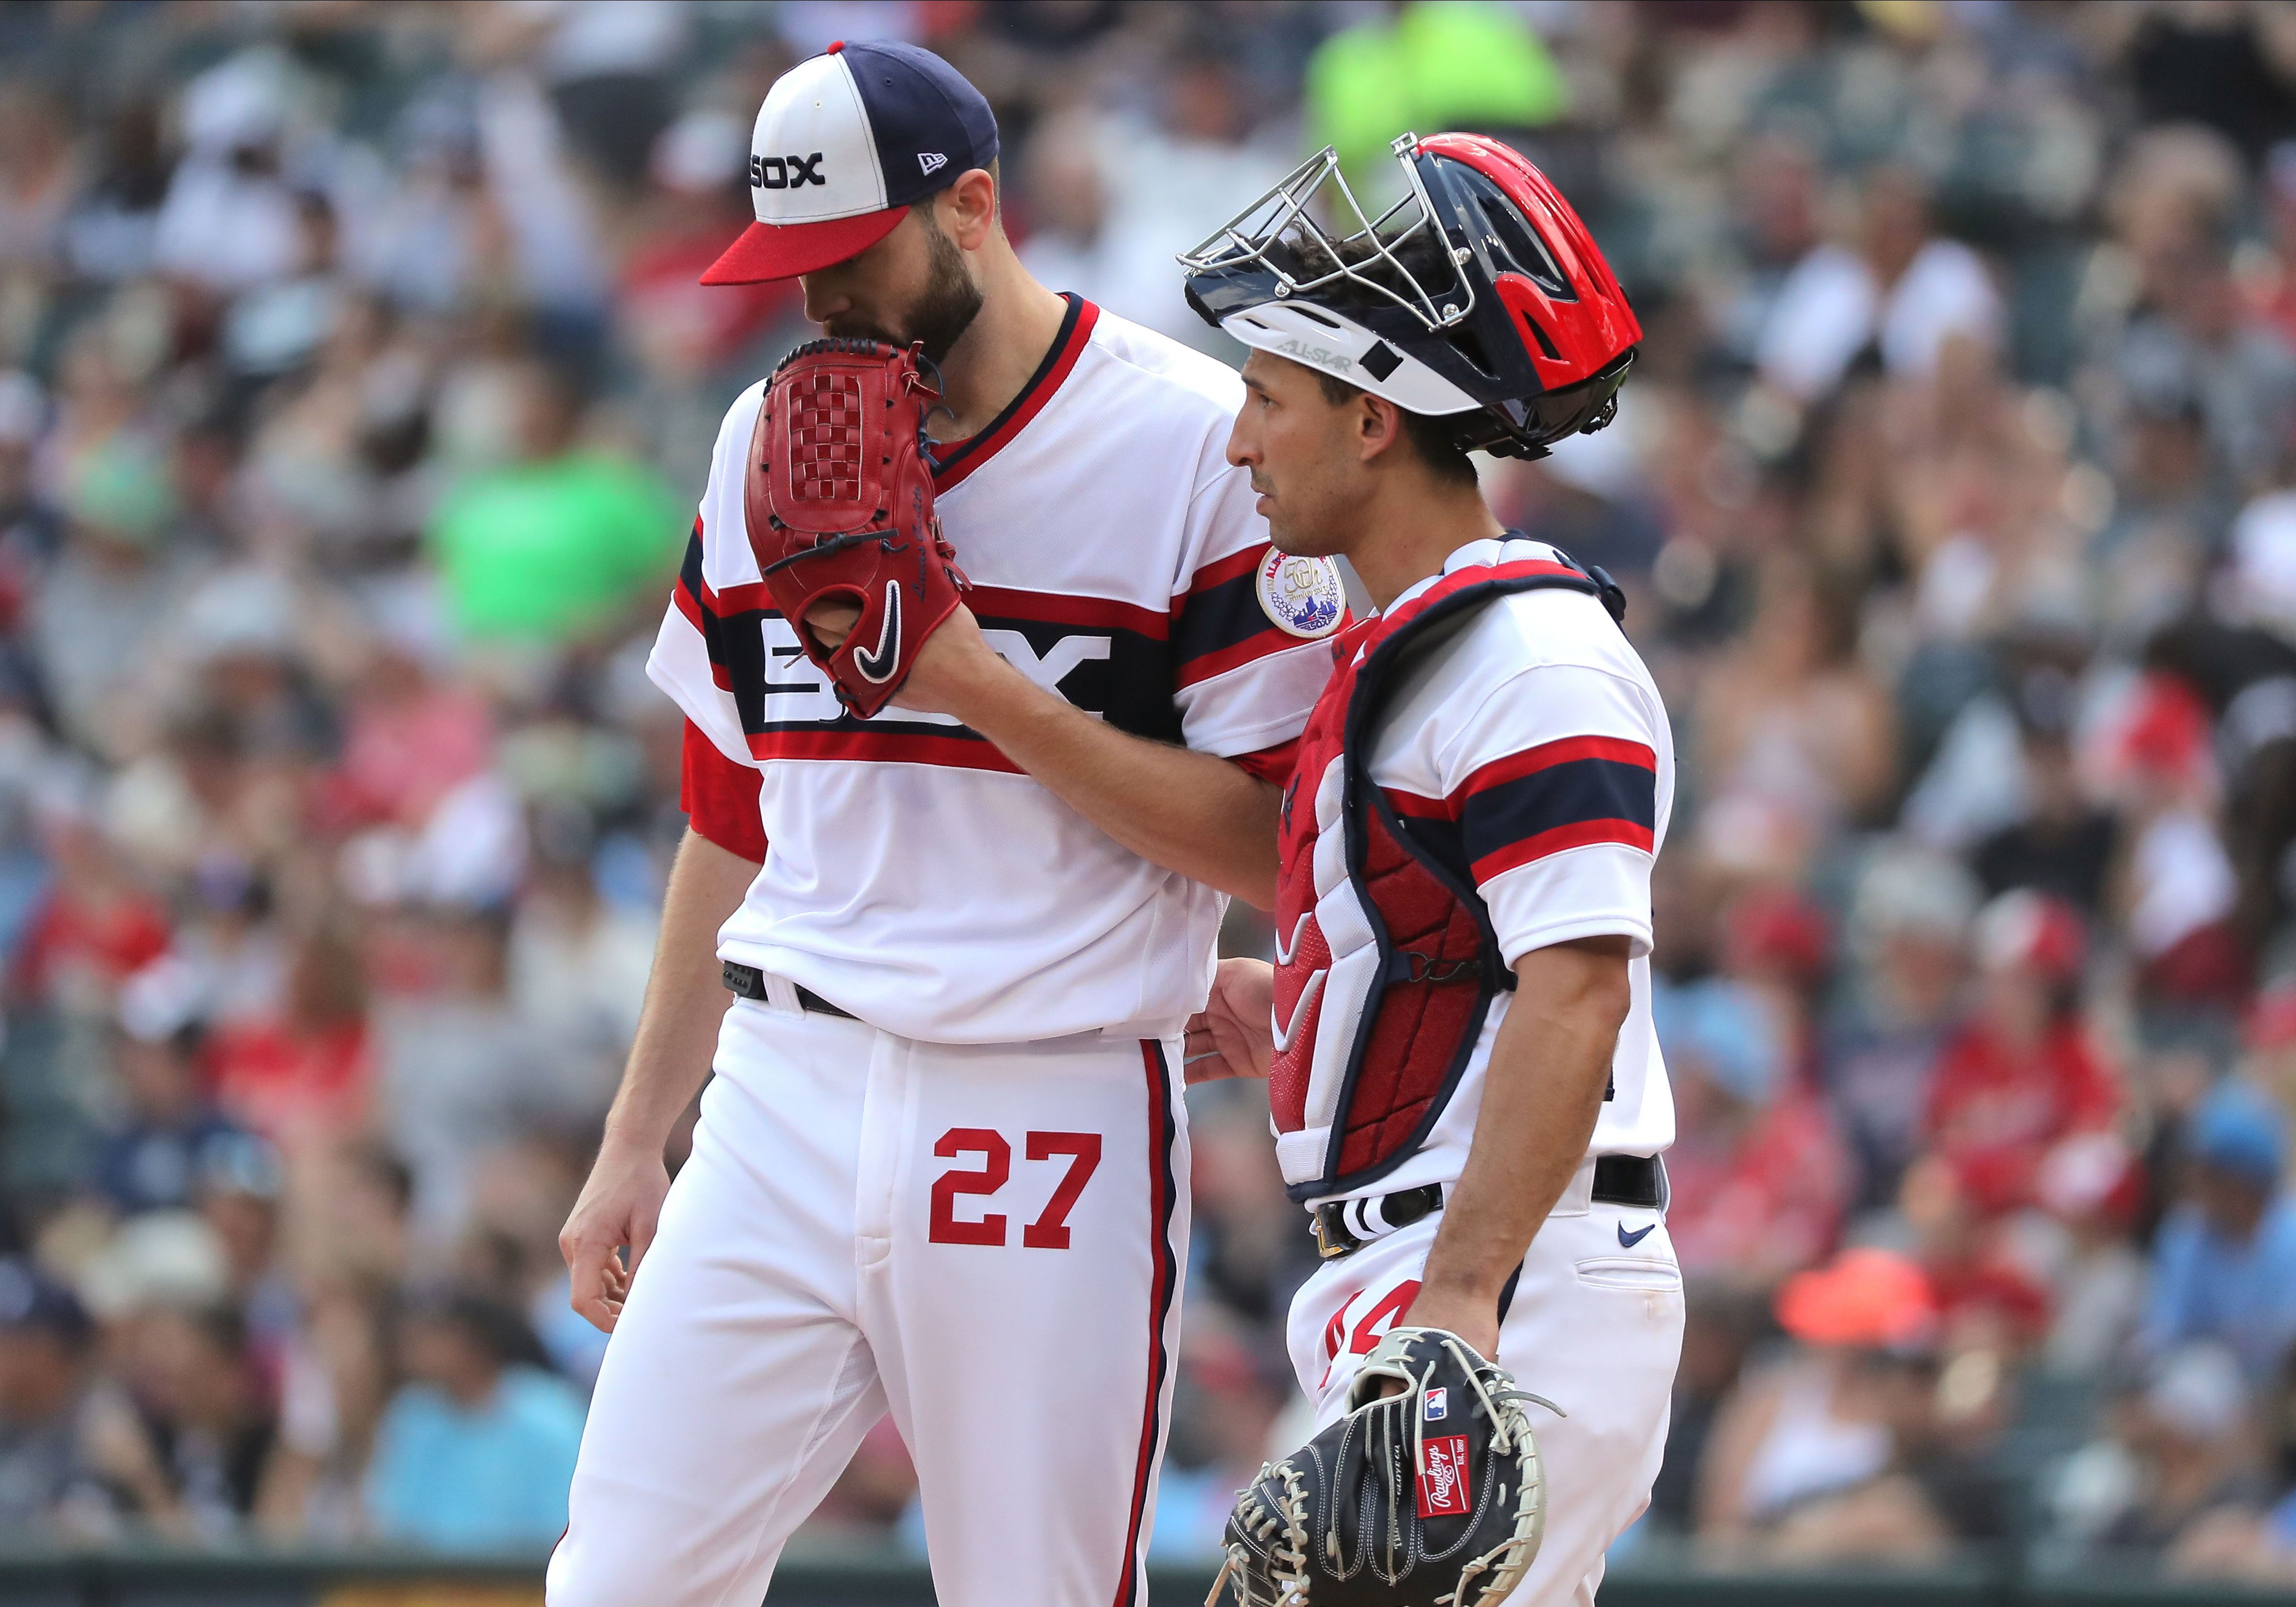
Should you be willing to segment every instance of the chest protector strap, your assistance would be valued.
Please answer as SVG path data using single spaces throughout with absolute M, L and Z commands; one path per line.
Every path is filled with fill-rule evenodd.
M 1471 570 L 1448 578 L 1375 636 L 1355 668 L 1343 727 L 1343 816 L 1349 874 L 1378 945 L 1378 967 L 1360 1017 L 1338 1099 L 1324 1178 L 1290 1188 L 1299 1199 L 1352 1191 L 1393 1170 L 1424 1144 L 1469 1062 L 1496 994 L 1515 987 L 1479 890 L 1410 836 L 1393 805 L 1369 774 L 1379 722 L 1406 671 L 1502 594 L 1554 587 L 1596 596 L 1616 621 L 1623 619 L 1624 596 L 1602 570 L 1562 571 L 1541 562 L 1538 573 L 1502 573 L 1479 580 Z

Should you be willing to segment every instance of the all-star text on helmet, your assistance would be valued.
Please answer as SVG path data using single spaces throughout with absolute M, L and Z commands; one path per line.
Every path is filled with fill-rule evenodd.
M 1582 220 L 1538 168 L 1505 144 L 1476 135 L 1398 137 L 1392 146 L 1408 184 L 1406 194 L 1374 218 L 1365 214 L 1328 146 L 1193 250 L 1181 257 L 1190 306 L 1244 344 L 1313 366 L 1414 413 L 1456 419 L 1454 439 L 1461 448 L 1526 458 L 1543 456 L 1553 441 L 1608 424 L 1642 333 L 1639 323 Z

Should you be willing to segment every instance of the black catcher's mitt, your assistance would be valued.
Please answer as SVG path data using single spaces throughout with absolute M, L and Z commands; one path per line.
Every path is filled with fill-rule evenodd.
M 746 528 L 767 590 L 845 707 L 865 718 L 878 712 L 897 691 L 929 635 L 954 612 L 968 583 L 934 513 L 933 466 L 924 436 L 924 421 L 941 398 L 937 376 L 929 381 L 919 353 L 866 340 L 824 339 L 800 345 L 783 360 L 768 385 L 753 437 L 745 488 Z M 804 622 L 808 607 L 825 598 L 858 605 L 862 616 L 836 651 L 824 652 Z
M 1267 1467 L 1240 1496 L 1225 1531 L 1226 1563 L 1206 1606 L 1214 1607 L 1232 1581 L 1239 1607 L 1496 1607 L 1525 1577 L 1541 1545 L 1546 1484 L 1524 1403 L 1561 1409 L 1519 1389 L 1511 1376 L 1447 1331 L 1397 1327 L 1369 1355 L 1350 1389 L 1349 1414 L 1290 1456 Z M 1400 1395 L 1372 1398 L 1387 1379 L 1406 1386 Z

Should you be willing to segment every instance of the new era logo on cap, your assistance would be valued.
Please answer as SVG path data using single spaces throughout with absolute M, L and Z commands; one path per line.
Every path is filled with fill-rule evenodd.
M 985 100 L 960 74 L 931 53 L 903 43 L 842 43 L 792 69 L 773 85 L 756 119 L 749 173 L 756 221 L 703 276 L 704 283 L 733 283 L 794 277 L 846 261 L 890 233 L 908 208 L 967 171 L 989 165 L 999 151 L 995 119 Z

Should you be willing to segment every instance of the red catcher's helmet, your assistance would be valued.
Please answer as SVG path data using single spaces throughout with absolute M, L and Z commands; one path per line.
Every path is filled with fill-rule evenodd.
M 1189 303 L 1202 317 L 1251 347 L 1300 361 L 1422 414 L 1456 415 L 1459 445 L 1509 456 L 1542 457 L 1549 442 L 1608 424 L 1642 330 L 1584 222 L 1538 168 L 1507 145 L 1476 135 L 1447 134 L 1394 142 L 1409 193 L 1374 219 L 1365 213 L 1328 146 L 1195 250 L 1181 257 Z

